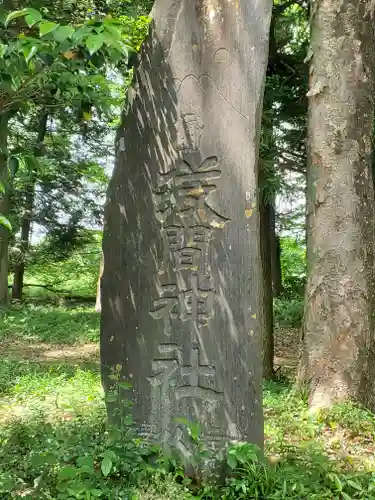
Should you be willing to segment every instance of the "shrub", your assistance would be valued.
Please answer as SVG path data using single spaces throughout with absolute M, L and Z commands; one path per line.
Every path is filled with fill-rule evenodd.
M 303 297 L 296 297 L 291 299 L 279 298 L 281 299 L 276 298 L 274 301 L 274 311 L 275 323 L 276 327 L 280 328 L 289 327 L 300 327 L 302 321 L 304 304 Z

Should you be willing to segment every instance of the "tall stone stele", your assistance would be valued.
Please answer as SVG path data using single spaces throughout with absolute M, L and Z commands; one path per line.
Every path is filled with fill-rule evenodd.
M 127 111 L 118 134 L 116 167 L 109 187 L 103 246 L 101 349 L 103 382 L 107 391 L 112 381 L 111 372 L 117 368 L 132 387 L 134 425 L 141 434 L 177 451 L 188 461 L 192 450 L 182 419 L 200 423 L 206 445 L 220 447 L 227 441 L 244 440 L 263 446 L 263 430 L 261 383 L 261 306 L 262 298 L 258 203 L 258 152 L 263 93 L 268 51 L 268 36 L 272 0 L 157 0 L 152 14 L 153 22 L 141 55 Z

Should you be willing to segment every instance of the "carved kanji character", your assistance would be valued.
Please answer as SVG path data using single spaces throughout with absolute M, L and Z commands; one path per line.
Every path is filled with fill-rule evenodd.
M 206 324 L 209 319 L 213 317 L 214 311 L 214 300 L 215 292 L 211 289 L 201 289 L 198 285 L 198 275 L 191 275 L 191 288 L 187 290 L 182 290 L 179 295 L 181 306 L 181 319 L 184 321 L 192 319 L 199 327 Z
M 176 263 L 176 270 L 186 270 L 197 271 L 200 266 L 201 253 L 201 249 L 197 248 L 186 247 L 176 251 L 174 255 Z
M 165 226 L 164 231 L 165 237 L 169 248 L 172 250 L 177 250 L 183 248 L 184 244 L 185 234 L 185 229 L 181 226 L 174 225 L 170 225 L 166 227 Z
M 157 299 L 153 301 L 153 308 L 149 313 L 156 319 L 164 319 L 164 330 L 165 334 L 170 335 L 172 332 L 172 319 L 177 319 L 179 316 L 179 301 L 177 291 L 177 285 L 172 284 L 170 285 L 162 285 L 161 296 Z
M 200 377 L 204 377 L 214 379 L 216 375 L 216 369 L 212 366 L 204 365 L 200 364 L 200 353 L 198 347 L 193 347 L 191 354 L 191 364 L 181 367 L 181 376 L 187 378 L 187 383 L 180 385 L 175 391 L 175 396 L 177 400 L 188 398 L 199 399 L 206 403 L 208 422 L 210 426 L 215 426 L 215 412 L 219 403 L 223 398 L 223 393 L 207 387 L 202 387 L 200 384 Z
M 212 181 L 221 177 L 221 170 L 217 168 L 218 160 L 216 156 L 206 158 L 195 170 L 185 159 L 178 163 L 176 168 L 166 173 L 158 173 L 158 186 L 154 193 L 156 208 L 159 219 L 163 222 L 174 212 L 181 217 L 196 217 L 198 220 L 215 228 L 223 227 L 228 220 L 227 218 L 219 214 L 208 204 L 207 199 L 208 195 L 218 187 Z

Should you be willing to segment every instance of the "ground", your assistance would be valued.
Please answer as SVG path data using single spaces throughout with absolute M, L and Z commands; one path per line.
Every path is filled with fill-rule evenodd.
M 138 458 L 129 446 L 127 457 L 117 464 L 118 452 L 109 441 L 105 420 L 105 407 L 100 383 L 98 341 L 99 316 L 92 308 L 68 308 L 39 305 L 29 305 L 14 308 L 0 316 L 0 498 L 65 499 L 88 499 L 95 498 L 149 500 L 184 498 L 334 498 L 346 500 L 352 498 L 375 499 L 375 419 L 370 413 L 353 405 L 339 406 L 328 412 L 310 416 L 304 397 L 294 391 L 290 379 L 297 364 L 298 328 L 277 331 L 276 353 L 277 381 L 264 384 L 265 442 L 267 461 L 278 465 L 273 468 L 275 476 L 258 468 L 256 480 L 232 487 L 237 490 L 240 485 L 242 493 L 230 491 L 216 496 L 212 493 L 199 496 L 174 481 L 147 480 L 145 486 L 132 479 L 132 468 Z M 255 482 L 263 493 L 254 495 L 250 491 Z M 122 479 L 121 493 L 118 484 L 120 475 Z

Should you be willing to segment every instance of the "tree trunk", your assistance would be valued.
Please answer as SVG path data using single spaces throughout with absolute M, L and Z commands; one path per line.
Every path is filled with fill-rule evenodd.
M 262 166 L 260 170 L 260 244 L 262 264 L 262 271 L 264 292 L 263 301 L 263 350 L 262 354 L 263 362 L 263 375 L 264 379 L 272 379 L 274 375 L 274 345 L 273 310 L 273 293 L 272 280 L 271 257 L 272 214 L 274 213 L 272 204 L 267 201 L 264 186 L 266 181 Z
M 0 185 L 1 189 L 0 196 L 0 215 L 7 217 L 9 212 L 9 196 L 8 175 L 7 152 L 8 128 L 8 116 L 0 113 Z M 9 233 L 7 228 L 0 224 L 0 306 L 7 305 L 8 301 L 8 247 Z
M 15 266 L 12 293 L 12 298 L 21 300 L 22 298 L 25 264 L 26 257 L 30 243 L 31 227 L 34 208 L 35 194 L 36 173 L 34 167 L 30 167 L 29 171 L 30 177 L 25 189 L 25 209 L 22 217 L 21 226 L 20 257 L 19 262 L 17 262 Z M 43 110 L 42 110 L 39 117 L 37 141 L 34 150 L 34 157 L 42 157 L 44 150 L 44 142 L 46 133 L 48 114 Z
M 359 0 L 333 0 L 329 2 L 312 1 L 311 38 L 311 54 L 309 104 L 308 224 L 308 279 L 306 291 L 303 336 L 303 350 L 298 381 L 308 386 L 311 408 L 329 407 L 334 403 L 353 398 L 375 410 L 375 401 L 373 383 L 375 372 L 374 353 L 374 281 L 373 277 L 374 215 L 374 202 L 371 163 L 372 150 L 371 145 L 374 111 L 374 76 L 373 59 L 375 39 L 372 19 L 366 18 L 370 2 Z
M 278 298 L 282 292 L 282 282 L 281 259 L 281 250 L 280 239 L 276 232 L 276 225 L 275 202 L 268 204 L 269 216 L 269 228 L 270 248 L 270 252 L 272 280 L 273 296 Z
M 104 256 L 102 251 L 101 256 L 100 262 L 99 273 L 97 283 L 97 287 L 96 302 L 95 309 L 97 312 L 101 312 L 101 278 L 103 273 L 104 267 Z

